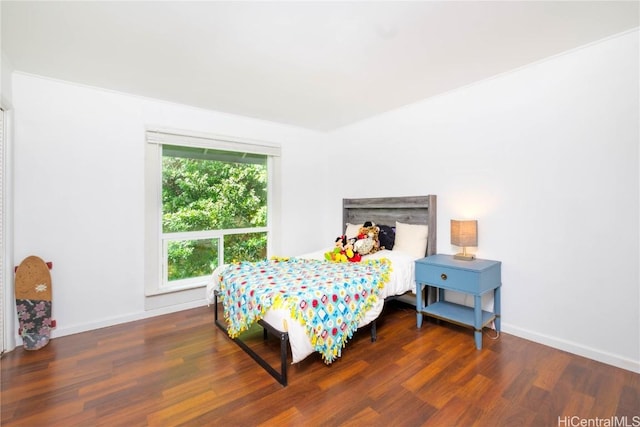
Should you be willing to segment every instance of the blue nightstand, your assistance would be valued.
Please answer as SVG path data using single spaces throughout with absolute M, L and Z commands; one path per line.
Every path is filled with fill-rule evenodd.
M 455 260 L 453 256 L 438 254 L 417 260 L 415 265 L 416 293 L 417 327 L 420 328 L 422 324 L 423 314 L 436 318 L 467 326 L 473 326 L 476 348 L 482 349 L 482 328 L 494 320 L 496 331 L 500 333 L 500 300 L 501 278 L 501 262 L 497 261 L 478 259 L 469 261 Z M 474 295 L 474 308 L 445 301 L 444 294 L 445 289 Z M 422 298 L 424 286 L 430 286 L 438 288 L 438 297 L 436 302 L 425 306 Z M 494 291 L 494 312 L 489 312 L 482 310 L 481 303 L 481 296 L 490 291 Z

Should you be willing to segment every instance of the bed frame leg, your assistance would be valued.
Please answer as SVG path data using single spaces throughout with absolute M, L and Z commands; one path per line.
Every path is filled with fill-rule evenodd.
M 266 371 L 282 385 L 287 387 L 287 359 L 289 338 L 287 332 L 282 332 L 277 330 L 267 323 L 260 320 L 258 322 L 263 328 L 263 333 L 264 339 L 267 339 L 269 332 L 280 339 L 280 373 L 270 365 L 251 348 L 239 338 L 230 338 L 251 357 Z M 215 312 L 214 317 L 216 325 L 227 334 L 227 329 L 225 324 L 219 320 L 218 313 L 218 295 L 216 291 L 214 294 L 214 308 Z
M 371 342 L 375 342 L 377 339 L 377 329 L 376 320 L 373 320 L 371 324 Z
M 280 336 L 280 341 L 281 365 L 280 378 L 276 378 L 283 386 L 287 386 L 287 356 L 288 338 L 288 334 L 282 333 Z M 267 333 L 266 327 L 264 330 L 265 337 Z

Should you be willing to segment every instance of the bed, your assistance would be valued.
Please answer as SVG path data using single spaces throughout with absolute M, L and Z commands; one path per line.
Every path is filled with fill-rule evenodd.
M 215 307 L 215 323 L 261 366 L 283 385 L 287 384 L 287 356 L 290 349 L 293 364 L 318 351 L 327 364 L 341 356 L 341 350 L 356 329 L 371 325 L 371 341 L 377 338 L 376 320 L 382 311 L 385 301 L 396 299 L 415 305 L 414 259 L 435 254 L 437 242 L 436 231 L 437 199 L 435 195 L 422 196 L 344 199 L 341 232 L 349 236 L 369 220 L 388 233 L 391 227 L 395 235 L 392 249 L 383 248 L 372 254 L 363 256 L 360 262 L 339 263 L 325 261 L 325 254 L 333 248 L 326 247 L 314 252 L 287 259 L 273 259 L 252 263 L 241 263 L 217 267 L 207 288 L 207 299 Z M 240 335 L 253 322 L 263 327 L 265 340 L 270 333 L 280 339 L 280 370 L 276 369 L 244 342 Z M 330 323 L 321 324 L 315 302 L 328 302 L 328 310 L 319 310 L 324 317 L 329 311 L 335 317 L 324 321 Z M 305 291 L 313 290 L 317 295 L 317 299 L 296 294 L 301 289 Z M 219 314 L 218 299 L 223 302 L 224 320 Z M 383 240 L 381 232 L 380 241 L 389 244 L 387 234 Z M 280 287 L 281 282 L 289 284 L 286 291 Z

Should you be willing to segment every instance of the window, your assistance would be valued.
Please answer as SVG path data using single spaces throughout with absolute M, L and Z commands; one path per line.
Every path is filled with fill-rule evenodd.
M 174 132 L 148 131 L 147 136 L 147 261 L 146 294 L 151 295 L 203 286 L 207 283 L 213 270 L 219 265 L 238 260 L 253 261 L 266 258 L 269 251 L 270 219 L 273 201 L 272 192 L 278 147 L 264 143 L 248 142 L 224 137 L 178 134 Z

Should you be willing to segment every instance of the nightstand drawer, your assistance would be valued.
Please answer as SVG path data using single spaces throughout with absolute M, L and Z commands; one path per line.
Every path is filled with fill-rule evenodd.
M 416 261 L 415 270 L 415 276 L 417 282 L 431 285 L 439 288 L 475 294 L 481 294 L 500 286 L 501 280 L 501 263 L 496 261 L 484 260 L 477 259 L 470 261 L 456 260 L 451 257 L 439 255 L 430 256 Z
M 416 279 L 423 283 L 427 283 L 436 287 L 446 289 L 477 293 L 479 291 L 478 286 L 478 272 L 467 271 L 448 267 L 438 266 L 416 266 Z

